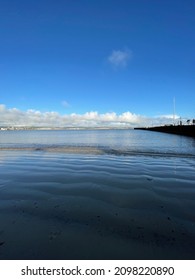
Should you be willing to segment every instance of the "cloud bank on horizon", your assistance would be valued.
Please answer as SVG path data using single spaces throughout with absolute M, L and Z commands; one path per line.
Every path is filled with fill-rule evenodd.
M 125 112 L 121 114 L 117 114 L 114 112 L 112 112 L 101 114 L 95 111 L 86 112 L 85 114 L 77 114 L 75 113 L 62 115 L 57 112 L 52 111 L 50 112 L 41 112 L 36 110 L 30 109 L 26 111 L 22 111 L 16 108 L 7 108 L 4 104 L 0 104 L 0 127 L 9 126 L 23 126 L 46 127 L 73 127 L 77 128 L 81 127 L 88 128 L 126 128 L 138 126 L 145 126 L 161 124 L 167 123 L 174 120 L 169 116 L 159 116 L 154 118 L 150 118 L 145 116 L 138 115 L 130 112 Z

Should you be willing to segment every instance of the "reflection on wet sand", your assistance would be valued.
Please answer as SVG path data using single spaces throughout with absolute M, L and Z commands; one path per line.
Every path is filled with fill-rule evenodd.
M 166 157 L 126 156 L 100 155 L 56 153 L 24 151 L 17 151 L 13 152 L 14 158 L 11 151 L 7 152 L 7 160 L 1 163 L 0 176 L 0 259 L 194 259 L 195 255 L 195 225 L 194 218 L 195 206 L 194 201 L 195 197 L 194 184 L 195 177 L 193 159 L 174 158 L 174 165 L 171 157 Z

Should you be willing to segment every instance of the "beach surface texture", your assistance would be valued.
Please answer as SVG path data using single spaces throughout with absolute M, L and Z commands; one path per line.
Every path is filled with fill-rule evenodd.
M 129 130 L 93 130 L 81 131 L 0 131 L 0 259 L 132 259 L 195 259 L 195 186 L 195 138 L 147 131 Z

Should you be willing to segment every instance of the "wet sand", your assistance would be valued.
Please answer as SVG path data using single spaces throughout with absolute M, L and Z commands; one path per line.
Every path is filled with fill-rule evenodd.
M 88 154 L 72 153 L 61 153 L 42 151 L 6 151 L 1 158 L 0 165 L 0 259 L 195 259 L 195 216 L 194 159 L 151 157 L 142 156 L 138 157 L 132 156 L 99 155 L 92 151 Z

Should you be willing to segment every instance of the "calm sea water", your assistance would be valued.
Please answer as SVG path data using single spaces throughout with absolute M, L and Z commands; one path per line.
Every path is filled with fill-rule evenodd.
M 0 259 L 195 259 L 195 138 L 145 131 L 123 130 L 71 130 L 69 131 L 0 131 Z

